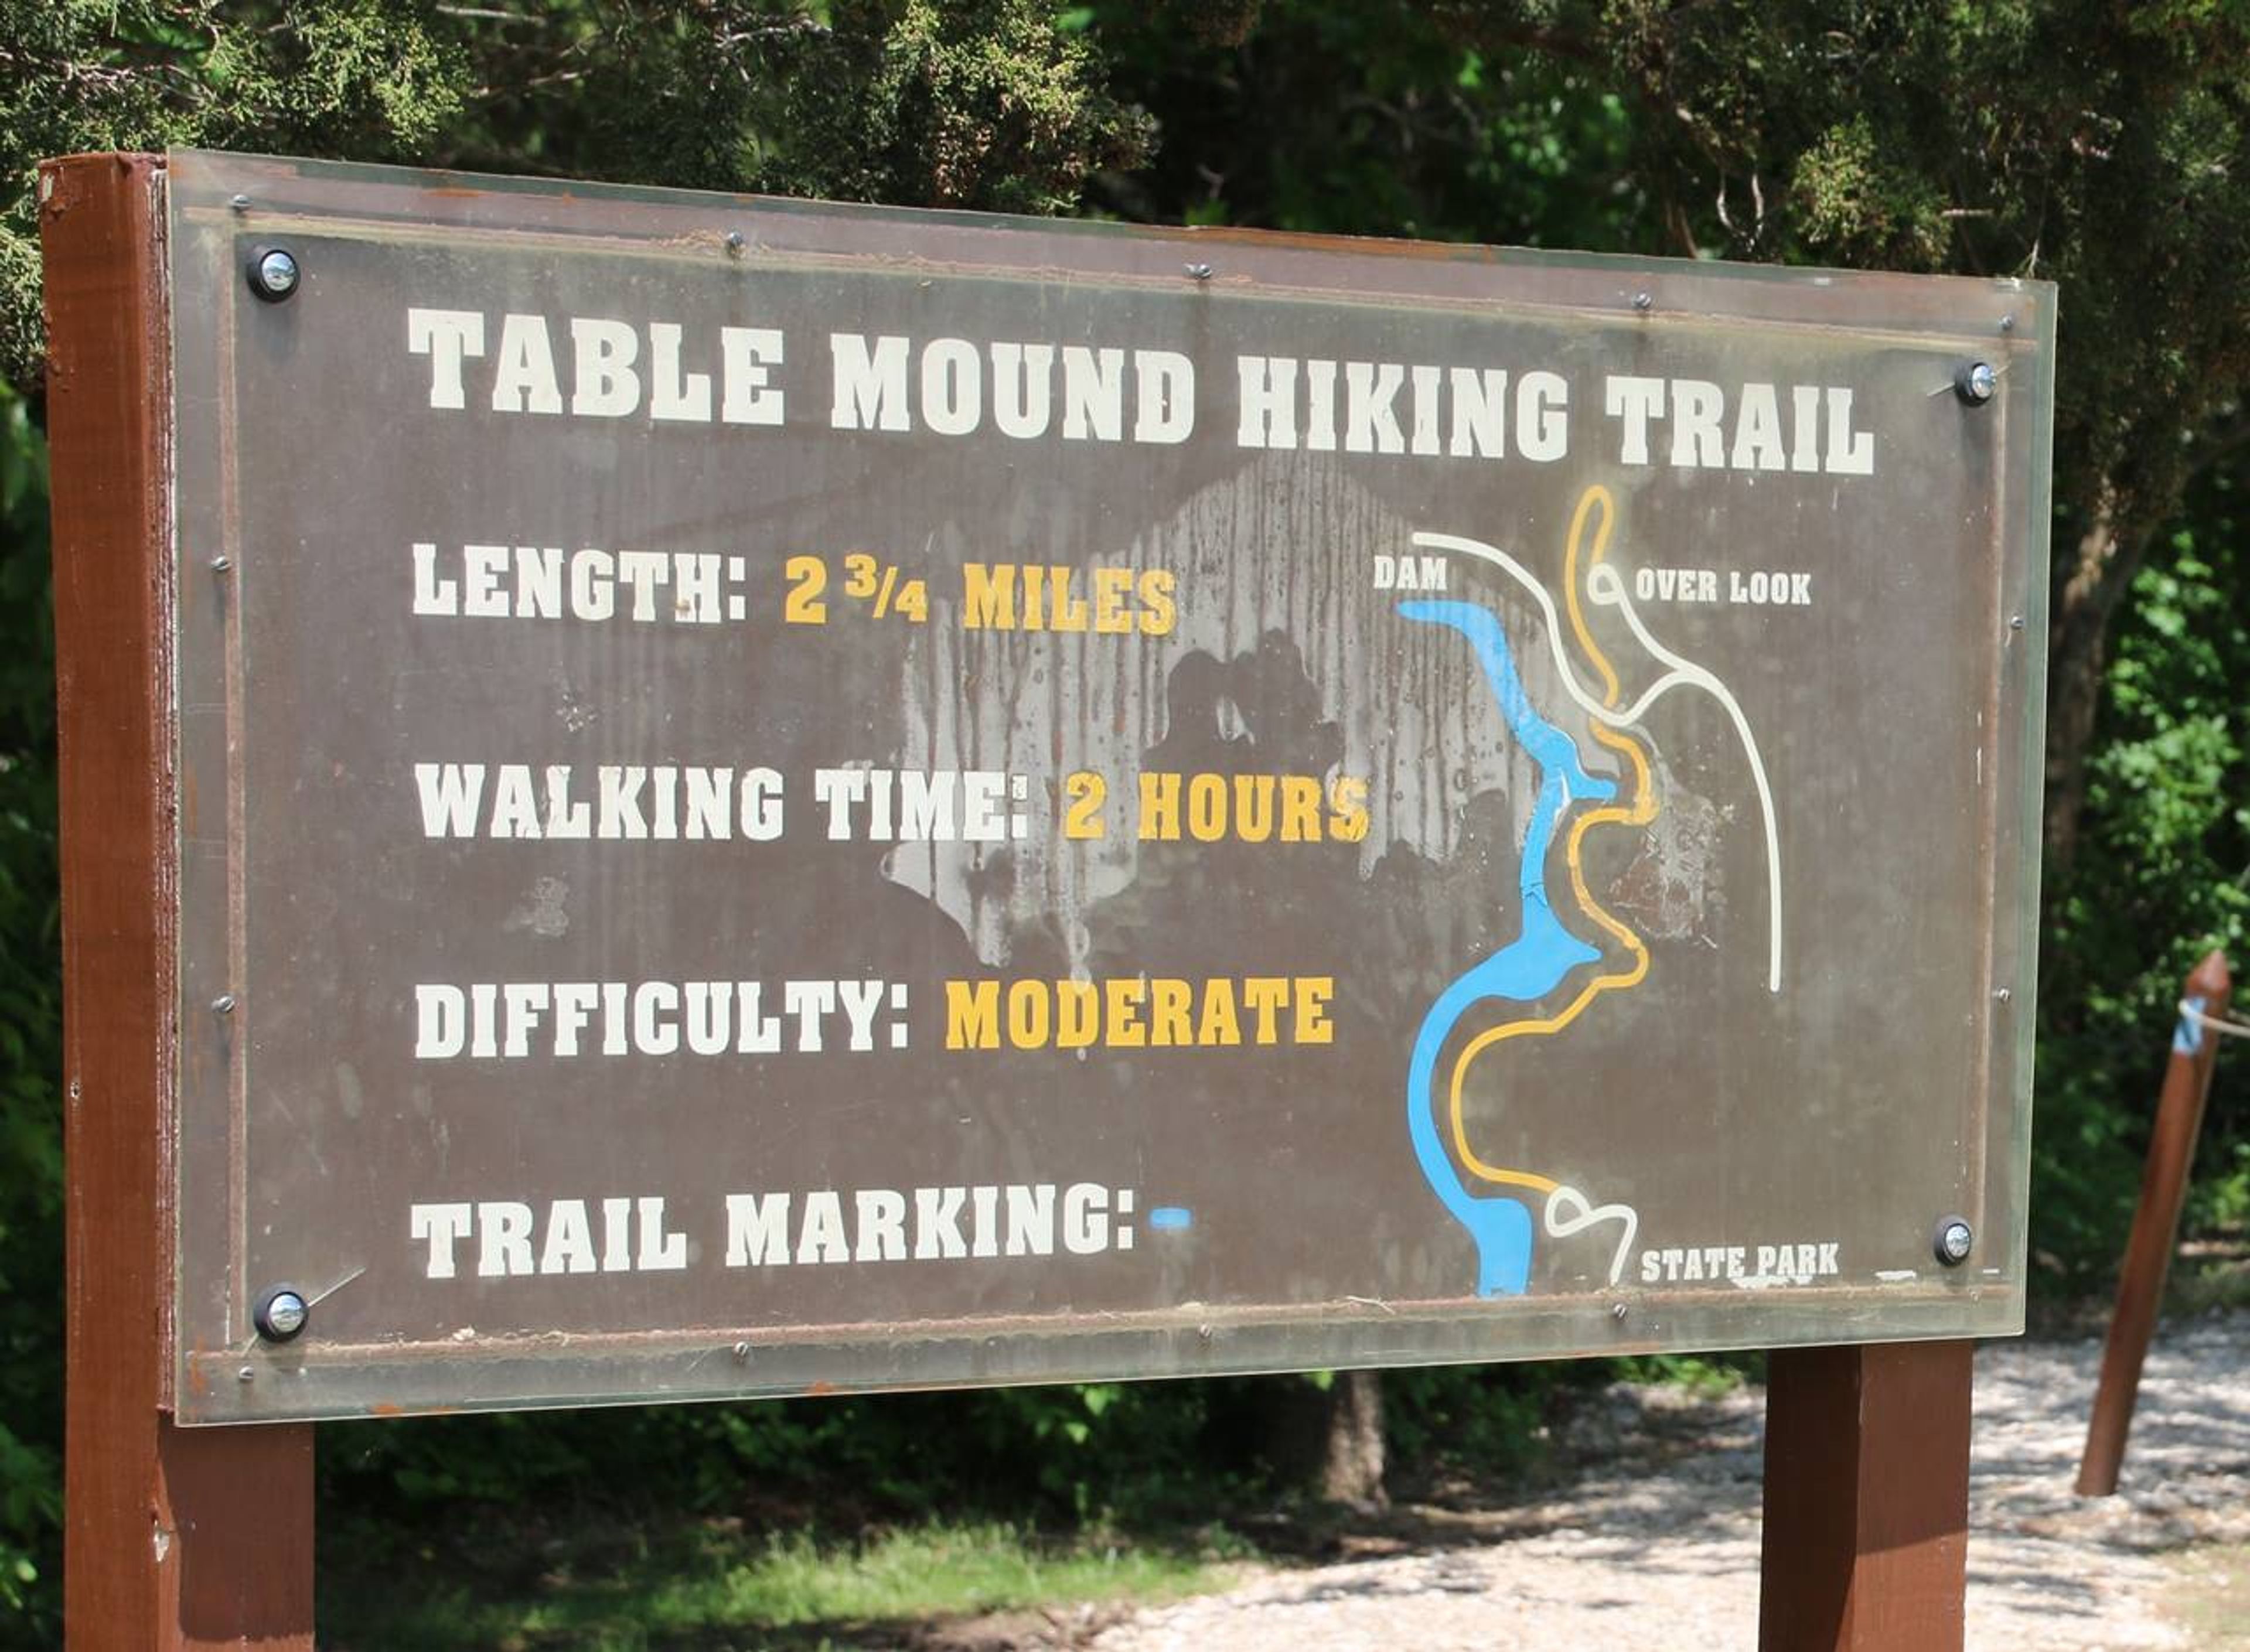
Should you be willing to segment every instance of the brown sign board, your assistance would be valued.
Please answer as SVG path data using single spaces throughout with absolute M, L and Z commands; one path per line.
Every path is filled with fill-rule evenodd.
M 1981 1335 L 2022 1324 L 2054 292 L 2039 282 L 1920 279 L 931 214 L 184 153 L 169 158 L 179 979 L 174 1409 L 196 1421 Z M 309 1306 L 296 1335 L 269 1308 L 284 1286 Z

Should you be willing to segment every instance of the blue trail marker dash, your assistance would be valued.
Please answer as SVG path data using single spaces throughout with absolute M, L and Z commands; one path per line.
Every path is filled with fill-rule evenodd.
M 1169 1206 L 1151 1208 L 1146 1220 L 1149 1228 L 1158 1232 L 1179 1232 L 1188 1230 L 1192 1225 L 1192 1213 L 1185 1208 Z

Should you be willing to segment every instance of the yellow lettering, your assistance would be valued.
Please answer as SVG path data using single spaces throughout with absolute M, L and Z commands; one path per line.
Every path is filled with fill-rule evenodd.
M 1169 569 L 1149 569 L 1141 575 L 1139 590 L 1143 609 L 1140 618 L 1140 629 L 1145 636 L 1167 636 L 1173 631 L 1177 618 L 1174 595 L 1177 578 Z
M 1106 798 L 1107 782 L 1101 774 L 1089 771 L 1075 771 L 1066 777 L 1064 788 L 1070 801 L 1066 813 L 1065 838 L 1076 841 L 1100 840 L 1106 836 L 1106 824 L 1100 811 Z
M 1011 630 L 1015 629 L 1015 591 L 1017 570 L 1013 565 L 1004 564 L 993 568 L 974 561 L 964 565 L 964 592 L 963 622 L 964 628 Z
M 952 1050 L 1220 1049 L 1242 1045 L 1244 1011 L 1253 1016 L 1251 1041 L 1260 1045 L 1334 1043 L 1334 976 L 1147 977 L 1135 975 L 1080 981 L 1027 978 L 1008 981 L 946 981 L 946 1047 Z
M 952 979 L 947 981 L 947 1049 L 997 1049 L 998 1044 L 999 994 L 997 982 L 990 981 L 970 982 Z
M 1053 595 L 1052 629 L 1057 632 L 1081 633 L 1087 630 L 1088 605 L 1083 596 L 1073 595 L 1071 589 L 1074 569 L 1066 566 L 1058 566 L 1052 570 Z
M 1108 1045 L 1113 1048 L 1140 1048 L 1145 1043 L 1145 1030 L 1137 1017 L 1146 992 L 1145 983 L 1136 978 L 1111 978 L 1104 983 Z
M 1281 808 L 1280 839 L 1283 843 L 1320 842 L 1321 787 L 1317 781 L 1307 776 L 1287 775 L 1280 778 Z
M 1100 995 L 1091 981 L 1066 981 L 1057 983 L 1056 1048 L 1071 1050 L 1093 1045 L 1100 1029 Z
M 1179 822 L 1181 779 L 1177 774 L 1144 772 L 1140 778 L 1139 837 L 1144 841 L 1177 841 L 1180 832 Z
M 1257 1016 L 1256 1043 L 1262 1046 L 1279 1043 L 1277 1023 L 1279 1012 L 1288 998 L 1290 984 L 1287 977 L 1246 977 L 1244 982 L 1244 1000 Z
M 1189 981 L 1182 979 L 1159 978 L 1150 981 L 1149 1043 L 1152 1047 L 1187 1047 L 1195 1044 L 1190 1014 L 1192 994 Z
M 1235 835 L 1245 843 L 1264 843 L 1273 835 L 1276 781 L 1271 775 L 1237 775 L 1234 781 Z
M 1128 599 L 1133 589 L 1134 571 L 1127 568 L 1104 567 L 1094 569 L 1093 575 L 1094 595 L 1094 630 L 1101 634 L 1114 635 L 1132 631 L 1135 623 Z
M 1007 996 L 1009 1036 L 1011 1043 L 1019 1050 L 1039 1049 L 1046 1043 L 1050 1029 L 1051 1005 L 1047 983 L 1023 979 L 1011 984 Z
M 1232 1047 L 1240 1043 L 1240 1031 L 1232 978 L 1214 978 L 1206 983 L 1197 1042 L 1203 1047 Z
M 1370 828 L 1370 815 L 1365 804 L 1370 785 L 1364 778 L 1338 774 L 1329 786 L 1330 834 L 1336 840 L 1350 843 L 1363 841 Z
M 1194 775 L 1188 786 L 1188 816 L 1190 833 L 1199 842 L 1214 843 L 1226 834 L 1226 789 L 1225 778 L 1209 773 Z

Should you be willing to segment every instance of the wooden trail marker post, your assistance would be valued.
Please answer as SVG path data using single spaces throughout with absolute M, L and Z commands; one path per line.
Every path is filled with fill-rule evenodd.
M 2161 1086 L 2141 1193 L 2120 1274 L 2117 1296 L 2075 1489 L 2081 1496 L 2102 1497 L 2115 1493 L 2134 1412 L 2142 1371 L 2159 1314 L 2220 1040 L 2219 1033 L 2193 1018 L 2198 1015 L 2222 1020 L 2228 1015 L 2233 981 L 2225 955 L 2215 948 L 2191 973 L 2183 986 L 2183 1008 Z
M 1775 1348 L 1764 1641 L 1772 1648 L 1958 1644 L 1970 1338 L 2021 1330 L 2053 303 L 2047 287 L 987 218 L 184 153 L 54 162 L 45 169 L 64 785 L 71 1175 L 70 1633 L 89 1648 L 309 1643 L 311 1424 L 369 1415 L 1743 1347 Z
M 171 761 L 169 379 L 162 158 L 145 155 L 96 155 L 45 165 L 39 183 L 51 349 L 46 396 L 52 458 L 63 832 L 67 1319 L 65 1619 L 72 1648 L 169 1651 L 246 1645 L 311 1651 L 313 1622 L 313 1463 L 311 1424 L 187 1429 L 171 1421 L 169 1325 L 176 1261 L 171 1208 L 178 796 Z

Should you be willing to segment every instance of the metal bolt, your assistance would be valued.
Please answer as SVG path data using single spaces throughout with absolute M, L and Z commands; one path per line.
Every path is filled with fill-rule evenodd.
M 724 244 L 729 254 L 739 256 L 743 251 L 746 244 L 744 236 L 738 231 L 728 231 L 724 237 Z
M 283 248 L 262 248 L 252 251 L 247 275 L 252 293 L 266 301 L 278 303 L 291 298 L 300 284 L 301 273 L 298 261 L 292 253 Z
M 1213 266 L 1207 263 L 1190 263 L 1184 266 L 1185 272 L 1191 278 L 1199 282 L 1210 280 L 1214 273 Z
M 2005 1004 L 2012 1001 L 2012 989 L 2006 987 L 2002 987 L 1996 989 L 1993 995 L 1996 1002 Z
M 1207 1343 L 1211 1341 L 1214 1335 L 1213 1328 L 1210 1325 L 1205 1325 L 1197 1326 L 1197 1335 L 1199 1339 Z
M 236 1007 L 236 999 L 232 994 L 222 994 L 212 1002 L 211 1008 L 215 1013 L 223 1015 L 231 1014 Z
M 222 554 L 212 559 L 210 565 L 213 572 L 224 574 L 231 568 L 231 559 Z
M 1622 1302 L 1612 1304 L 1611 1314 L 1613 1319 L 1621 1322 L 1626 1318 L 1628 1314 L 1628 1305 Z
M 1947 1267 L 1957 1267 L 1967 1259 L 1973 1247 L 1974 1229 L 1965 1218 L 1949 1215 L 1938 1223 L 1934 1236 L 1933 1249 L 1937 1260 Z
M 245 213 L 252 204 L 251 199 L 247 195 L 237 193 L 231 196 L 229 203 L 230 208 L 238 214 Z
M 751 1346 L 746 1341 L 739 1341 L 733 1345 L 732 1353 L 735 1361 L 747 1363 L 751 1358 Z
M 2012 332 L 2016 325 L 2016 319 L 2012 313 L 2002 315 L 1998 325 L 2000 333 L 2005 334 Z
M 1956 372 L 1955 389 L 1963 400 L 1972 404 L 1980 404 L 1989 402 L 1997 392 L 1998 375 L 1991 364 L 1980 361 L 1965 364 Z
M 237 1374 L 238 1381 L 246 1384 L 254 1381 L 255 1372 L 252 1366 L 245 1365 L 239 1368 Z
M 2026 622 L 2024 616 L 2020 615 L 2012 615 L 2009 620 L 2009 628 L 2012 630 L 2021 630 L 2025 629 Z
M 1647 312 L 1653 307 L 1653 295 L 1645 290 L 1635 293 L 1632 301 L 1632 306 L 1636 311 Z
M 253 1309 L 253 1324 L 259 1336 L 271 1342 L 287 1342 L 303 1332 L 309 1319 L 309 1304 L 293 1286 L 283 1284 L 268 1291 Z

